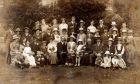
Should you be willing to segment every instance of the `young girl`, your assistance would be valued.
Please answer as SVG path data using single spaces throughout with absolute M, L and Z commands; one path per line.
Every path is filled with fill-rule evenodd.
M 76 52 L 76 61 L 75 66 L 80 66 L 81 57 L 83 54 L 84 45 L 82 40 L 80 38 L 78 41 L 78 44 Z
M 36 67 L 36 64 L 35 59 L 33 55 L 34 54 L 31 49 L 30 44 L 29 40 L 28 42 L 27 40 L 26 45 L 23 51 L 23 54 L 25 58 L 25 60 L 30 66 L 31 67 Z
M 106 50 L 105 55 L 103 58 L 103 62 L 101 63 L 101 67 L 107 68 L 111 67 L 111 54 L 108 50 L 107 52 Z

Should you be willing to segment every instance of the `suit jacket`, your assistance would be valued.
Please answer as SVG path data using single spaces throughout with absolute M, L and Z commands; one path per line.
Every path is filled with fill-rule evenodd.
M 58 42 L 60 43 L 57 43 L 57 53 L 60 54 L 63 52 L 67 53 L 67 43 L 66 42 L 62 44 L 62 42 Z
M 109 45 L 105 45 L 104 48 L 104 52 L 108 50 L 109 51 L 111 51 L 109 52 L 114 54 L 115 52 L 115 46 L 113 45 L 112 44 L 109 48 Z
M 98 45 L 96 44 L 93 46 L 93 50 L 94 54 L 99 53 L 103 53 L 103 44 Z
M 107 29 L 107 26 L 103 25 L 102 28 L 100 25 L 96 28 L 99 29 L 100 36 L 101 35 L 104 33 L 104 29 Z
M 72 33 L 73 31 L 75 34 L 78 33 L 77 30 L 77 23 L 75 21 L 74 23 L 70 22 L 68 23 L 68 27 L 69 25 L 68 32 L 69 37 Z

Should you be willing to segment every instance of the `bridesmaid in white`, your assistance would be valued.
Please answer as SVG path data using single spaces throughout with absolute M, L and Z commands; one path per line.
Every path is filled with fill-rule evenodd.
M 31 67 L 36 67 L 36 64 L 35 59 L 33 55 L 34 54 L 31 49 L 30 44 L 29 40 L 28 42 L 27 40 L 26 45 L 23 51 L 23 55 L 25 58 L 26 64 L 27 62 L 30 66 Z

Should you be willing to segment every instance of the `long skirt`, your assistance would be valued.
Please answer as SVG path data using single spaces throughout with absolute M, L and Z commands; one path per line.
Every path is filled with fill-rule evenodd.
M 105 68 L 110 67 L 111 67 L 111 56 L 110 58 L 108 57 L 104 57 L 103 60 L 105 62 L 101 63 L 101 66 Z
M 26 56 L 25 60 L 28 61 L 29 65 L 32 67 L 36 67 L 36 63 L 35 59 L 32 55 L 28 56 L 30 55 Z
M 127 45 L 126 48 L 127 53 L 128 57 L 128 62 L 130 63 L 134 63 L 135 58 L 135 54 L 134 47 L 133 45 Z
M 50 53 L 50 59 L 49 57 L 50 63 L 51 64 L 57 64 L 58 60 L 57 55 L 56 53 Z

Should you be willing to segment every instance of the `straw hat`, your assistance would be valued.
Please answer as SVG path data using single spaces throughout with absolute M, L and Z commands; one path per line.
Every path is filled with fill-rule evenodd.
M 112 21 L 111 25 L 117 25 L 115 21 Z
M 133 30 L 128 30 L 128 33 L 133 33 Z
M 109 38 L 108 41 L 113 41 L 113 39 L 111 38 Z
M 82 39 L 78 39 L 78 42 L 82 42 Z
M 21 31 L 20 28 L 16 28 L 15 32 L 16 31 Z
M 108 51 L 107 50 L 104 54 L 108 55 L 109 54 L 111 53 Z
M 83 28 L 79 28 L 79 31 L 83 31 L 84 29 Z
M 58 28 L 54 28 L 53 31 L 58 31 Z
M 13 35 L 13 40 L 14 40 L 19 38 L 17 35 Z
M 70 38 L 76 39 L 75 36 L 71 35 Z

